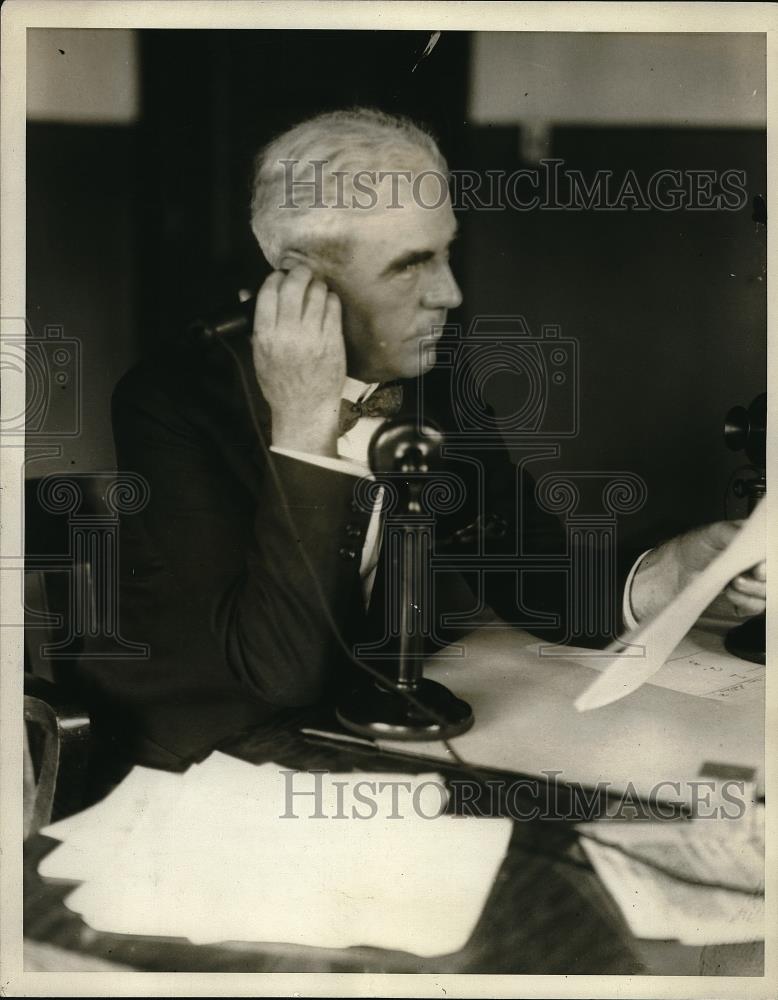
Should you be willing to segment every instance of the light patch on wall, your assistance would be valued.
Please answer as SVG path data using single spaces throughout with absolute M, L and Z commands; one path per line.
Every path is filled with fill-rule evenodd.
M 474 35 L 468 119 L 475 124 L 528 125 L 535 128 L 559 125 L 597 125 L 760 128 L 766 125 L 766 35 L 757 33 L 597 33 L 483 32 Z
M 139 77 L 137 32 L 132 30 L 35 28 L 27 30 L 27 118 L 36 121 L 94 124 L 129 124 L 137 120 L 139 115 Z

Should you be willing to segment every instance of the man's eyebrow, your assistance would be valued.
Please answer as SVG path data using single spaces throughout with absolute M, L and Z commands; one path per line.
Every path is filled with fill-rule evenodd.
M 402 270 L 403 268 L 430 260 L 434 255 L 433 251 L 429 250 L 420 250 L 418 251 L 410 251 L 392 260 L 384 269 L 383 274 L 388 274 L 394 271 Z
M 434 256 L 434 251 L 427 249 L 422 250 L 410 250 L 401 255 L 389 262 L 381 274 L 386 275 L 394 271 L 401 270 L 406 267 L 429 260 Z M 459 226 L 453 231 L 446 245 L 448 245 L 456 239 Z

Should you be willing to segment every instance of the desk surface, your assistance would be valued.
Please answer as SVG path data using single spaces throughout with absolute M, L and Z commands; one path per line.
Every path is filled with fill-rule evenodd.
M 593 711 L 577 712 L 574 699 L 589 686 L 603 662 L 602 654 L 565 647 L 546 647 L 546 655 L 540 655 L 538 641 L 526 633 L 503 627 L 476 630 L 461 641 L 463 656 L 456 658 L 441 653 L 429 662 L 424 674 L 441 682 L 472 705 L 477 723 L 454 743 L 461 757 L 473 764 L 504 771 L 541 775 L 557 771 L 560 781 L 590 787 L 607 787 L 614 795 L 632 789 L 643 798 L 693 803 L 696 784 L 707 768 L 735 775 L 752 775 L 760 793 L 764 787 L 764 668 L 743 662 L 724 651 L 722 635 L 712 629 L 692 631 L 657 677 L 625 698 Z M 690 693 L 689 672 L 703 677 L 710 671 L 715 679 L 727 676 L 727 697 L 703 697 Z M 408 751 L 435 759 L 449 757 L 446 748 L 438 742 L 407 744 Z M 748 675 L 748 682 L 733 684 L 730 674 Z M 709 689 L 722 681 L 706 682 Z M 733 697 L 735 686 L 744 689 Z
M 652 942 L 650 948 L 635 940 L 593 874 L 577 854 L 570 822 L 516 823 L 507 855 L 475 931 L 466 947 L 456 954 L 426 959 L 405 953 L 363 948 L 333 950 L 262 944 L 193 945 L 181 940 L 116 935 L 92 931 L 61 902 L 71 888 L 41 880 L 36 871 L 39 861 L 56 843 L 38 834 L 25 845 L 25 937 L 75 952 L 120 963 L 139 971 L 336 972 L 532 974 L 698 974 L 700 967 L 701 949 Z M 255 764 L 271 760 L 297 768 L 398 770 L 398 758 L 356 748 L 341 749 L 311 743 L 290 727 L 255 731 L 223 749 Z M 408 761 L 403 767 L 410 772 L 427 768 Z M 442 765 L 441 770 L 449 779 L 458 772 Z
M 466 947 L 454 954 L 425 959 L 408 953 L 370 948 L 326 949 L 273 944 L 194 945 L 183 940 L 118 935 L 93 931 L 62 903 L 72 886 L 46 882 L 36 873 L 39 861 L 56 843 L 38 834 L 25 844 L 25 938 L 96 958 L 110 960 L 140 971 L 239 972 L 336 972 L 528 974 L 599 974 L 762 975 L 763 945 L 733 946 L 705 949 L 685 947 L 675 942 L 641 942 L 632 937 L 617 909 L 578 849 L 571 819 L 515 821 L 509 849 L 478 923 Z M 300 769 L 323 768 L 334 771 L 371 770 L 416 773 L 429 770 L 429 761 L 392 754 L 369 746 L 337 746 L 300 733 L 300 726 L 326 727 L 328 721 L 313 713 L 289 713 L 283 723 L 246 733 L 219 749 L 253 763 L 273 762 Z M 434 765 L 448 780 L 467 777 L 443 760 Z M 515 806 L 507 815 L 518 815 Z

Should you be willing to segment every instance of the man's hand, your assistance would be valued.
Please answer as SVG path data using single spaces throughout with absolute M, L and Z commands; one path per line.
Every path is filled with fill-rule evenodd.
M 321 455 L 336 456 L 340 401 L 346 373 L 346 357 L 341 325 L 340 300 L 306 266 L 298 265 L 287 274 L 276 270 L 264 283 L 257 297 L 252 343 L 255 372 L 262 391 L 272 409 L 272 445 Z
M 664 607 L 727 546 L 745 522 L 738 520 L 717 522 L 691 531 L 670 540 L 649 553 L 642 561 L 633 580 L 630 601 L 637 620 L 642 622 L 652 617 Z M 766 605 L 766 566 L 763 561 L 746 573 L 735 577 L 709 607 L 707 613 L 735 622 L 763 612 Z

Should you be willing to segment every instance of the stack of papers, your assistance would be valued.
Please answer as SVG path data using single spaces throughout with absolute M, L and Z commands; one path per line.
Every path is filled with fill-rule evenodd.
M 41 831 L 62 842 L 39 865 L 42 876 L 82 882 L 65 901 L 95 931 L 186 938 L 196 943 L 269 942 L 336 948 L 358 945 L 397 949 L 427 957 L 461 950 L 474 929 L 506 851 L 511 831 L 511 821 L 439 815 L 445 806 L 445 785 L 439 775 L 296 773 L 273 763 L 257 766 L 217 753 L 180 775 L 137 767 L 103 802 Z
M 687 945 L 710 945 L 762 941 L 764 937 L 764 808 L 754 805 L 752 816 L 738 820 L 722 819 L 656 823 L 605 822 L 581 824 L 576 828 L 582 835 L 582 847 L 636 937 L 651 939 L 673 939 Z M 659 867 L 681 875 L 684 881 L 662 872 Z M 732 889 L 690 884 L 694 882 L 728 886 Z

